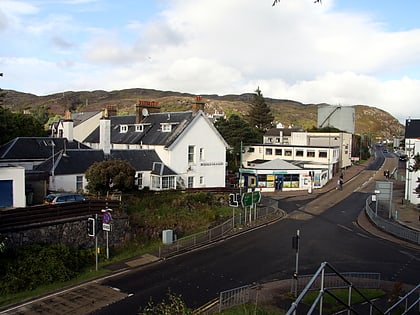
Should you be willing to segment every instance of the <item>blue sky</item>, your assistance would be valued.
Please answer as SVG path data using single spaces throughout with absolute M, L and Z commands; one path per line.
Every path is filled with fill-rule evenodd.
M 309 0 L 282 0 L 272 8 L 272 0 L 165 0 L 0 0 L 0 70 L 4 75 L 0 80 L 0 88 L 43 95 L 72 90 L 113 90 L 138 87 L 201 94 L 238 94 L 254 92 L 258 85 L 266 97 L 289 99 L 306 103 L 328 103 L 334 105 L 369 105 L 385 110 L 404 123 L 408 117 L 420 119 L 420 19 L 416 16 L 420 10 L 420 0 L 323 0 L 321 5 Z

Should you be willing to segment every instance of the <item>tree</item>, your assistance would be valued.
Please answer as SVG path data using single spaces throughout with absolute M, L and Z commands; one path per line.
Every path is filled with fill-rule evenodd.
M 259 142 L 259 138 L 257 133 L 252 129 L 248 123 L 239 116 L 233 113 L 227 120 L 223 118 L 218 120 L 215 124 L 215 126 L 218 130 L 227 143 L 230 145 L 231 149 L 227 151 L 227 158 L 228 164 L 231 168 L 232 171 L 236 171 L 239 165 L 239 161 L 241 145 L 241 142 L 246 143 L 252 143 Z
M 132 189 L 134 186 L 134 181 L 135 171 L 128 162 L 121 160 L 108 160 L 106 161 L 96 162 L 88 168 L 85 174 L 88 183 L 87 188 L 91 193 L 96 192 L 104 194 L 112 190 L 126 191 Z
M 9 109 L 5 109 L 0 106 L 0 144 L 3 144 L 17 137 L 31 137 L 46 136 L 47 134 L 42 124 L 35 118 L 30 115 L 28 115 L 21 113 L 12 113 Z
M 413 172 L 418 172 L 420 169 L 420 154 L 418 153 L 414 156 L 413 157 L 414 163 L 409 167 L 409 171 L 415 173 Z M 415 190 L 415 191 L 418 195 L 419 199 L 420 197 L 420 178 L 419 176 L 417 182 L 419 183 Z
M 261 135 L 265 132 L 272 127 L 272 123 L 274 119 L 273 112 L 272 114 L 270 107 L 266 103 L 260 89 L 259 90 L 259 86 L 255 92 L 253 101 L 250 105 L 250 109 L 247 115 L 247 119 L 251 127 L 256 129 Z

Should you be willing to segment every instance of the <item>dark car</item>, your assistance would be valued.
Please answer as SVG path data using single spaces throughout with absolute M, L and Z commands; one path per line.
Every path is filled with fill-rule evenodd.
M 55 194 L 50 194 L 45 197 L 44 199 L 44 203 L 49 204 L 55 204 L 72 202 L 83 201 L 85 200 L 85 197 L 79 194 L 73 193 L 53 193 Z

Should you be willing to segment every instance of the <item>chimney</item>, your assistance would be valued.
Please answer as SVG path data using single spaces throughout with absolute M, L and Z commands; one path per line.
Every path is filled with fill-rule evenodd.
M 73 134 L 73 121 L 71 118 L 71 114 L 69 110 L 66 110 L 64 119 L 63 124 L 63 136 L 65 139 L 66 137 L 69 142 L 73 142 L 74 139 Z
M 136 124 L 140 124 L 142 120 L 146 117 L 151 113 L 159 113 L 160 111 L 160 107 L 158 102 L 154 101 L 152 101 L 138 100 L 135 106 L 136 118 Z
M 106 117 L 110 117 L 117 116 L 117 107 L 114 105 L 107 105 L 105 109 L 107 113 L 106 112 Z
M 196 99 L 192 106 L 192 110 L 193 114 L 196 114 L 199 110 L 204 111 L 204 107 L 205 103 L 202 99 L 202 96 L 196 96 Z
M 109 155 L 110 154 L 111 146 L 111 120 L 107 117 L 105 116 L 100 119 L 99 124 L 99 129 L 100 127 L 99 134 L 99 149 L 103 150 L 103 151 L 105 155 Z

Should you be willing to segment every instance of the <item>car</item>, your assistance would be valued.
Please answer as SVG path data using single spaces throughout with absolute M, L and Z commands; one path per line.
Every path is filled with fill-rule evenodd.
M 56 204 L 72 202 L 74 202 L 83 201 L 87 199 L 82 195 L 74 193 L 53 193 L 55 194 L 50 194 L 45 197 L 44 199 L 44 203 L 47 204 Z

